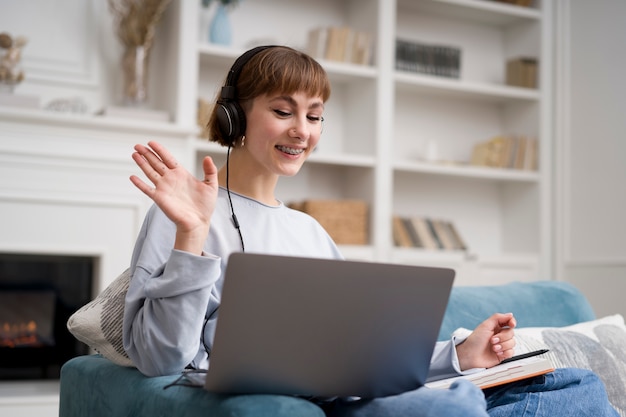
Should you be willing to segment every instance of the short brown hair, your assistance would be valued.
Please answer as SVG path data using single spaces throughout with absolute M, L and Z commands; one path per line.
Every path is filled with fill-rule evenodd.
M 244 65 L 236 82 L 237 100 L 242 108 L 246 108 L 245 104 L 257 97 L 263 95 L 271 95 L 277 93 L 291 94 L 297 92 L 303 92 L 313 97 L 318 95 L 325 103 L 330 95 L 330 83 L 323 67 L 309 55 L 286 46 L 276 46 L 265 49 L 256 54 Z M 229 141 L 223 137 L 218 124 L 216 112 L 214 105 L 208 123 L 209 139 L 225 146 L 229 146 Z M 220 93 L 218 93 L 215 102 L 220 98 Z

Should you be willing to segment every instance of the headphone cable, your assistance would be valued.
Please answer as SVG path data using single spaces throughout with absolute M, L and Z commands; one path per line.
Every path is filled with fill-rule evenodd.
M 226 169 L 226 186 L 229 203 L 231 211 L 231 216 L 234 226 L 238 232 L 241 244 L 242 252 L 245 252 L 245 247 L 239 223 L 234 211 L 229 185 L 229 165 L 230 153 L 232 145 L 229 144 L 227 152 Z

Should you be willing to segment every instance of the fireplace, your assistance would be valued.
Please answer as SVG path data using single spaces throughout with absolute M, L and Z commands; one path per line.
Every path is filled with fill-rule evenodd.
M 81 256 L 1 253 L 0 258 L 0 380 L 23 380 L 58 379 L 61 365 L 73 357 L 89 353 L 88 347 L 75 339 L 67 330 L 66 323 L 71 314 L 91 299 L 92 293 L 95 259 L 91 257 Z

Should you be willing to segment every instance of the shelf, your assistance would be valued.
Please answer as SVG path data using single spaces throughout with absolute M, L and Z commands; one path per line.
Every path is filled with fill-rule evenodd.
M 374 250 L 372 246 L 366 245 L 339 245 L 339 249 L 342 254 L 346 259 L 351 260 L 374 261 L 375 259 Z
M 212 142 L 207 139 L 195 138 L 192 143 L 195 150 L 201 152 L 211 153 L 218 154 L 227 154 L 227 148 L 216 143 Z
M 527 182 L 531 183 L 538 182 L 540 178 L 539 172 L 533 171 L 527 171 L 508 169 L 484 167 L 465 165 L 449 165 L 424 162 L 406 161 L 401 161 L 394 164 L 394 169 L 397 171 L 449 176 L 454 176 L 472 179 L 481 179 L 494 181 L 513 182 Z
M 483 0 L 398 0 L 398 7 L 429 14 L 495 26 L 507 26 L 522 22 L 538 21 L 542 19 L 540 11 L 534 8 L 525 7 Z
M 315 152 L 310 155 L 308 161 L 305 163 L 310 163 L 345 166 L 360 167 L 371 168 L 375 167 L 376 162 L 375 157 L 350 154 L 333 154 L 329 155 L 323 154 L 316 154 Z
M 198 46 L 198 51 L 201 63 L 206 63 L 209 59 L 211 63 L 216 63 L 225 66 L 230 66 L 239 55 L 246 51 L 207 43 L 200 43 Z
M 342 82 L 358 80 L 375 80 L 378 74 L 377 70 L 373 67 L 369 66 L 323 60 L 318 60 L 326 70 L 331 81 L 335 81 Z
M 376 162 L 375 158 L 371 156 L 348 154 L 326 154 L 313 152 L 305 164 L 336 165 L 340 166 L 374 168 Z M 227 148 L 207 140 L 198 139 L 194 139 L 193 144 L 194 148 L 199 152 L 203 152 L 222 155 L 226 155 Z
M 107 130 L 128 133 L 135 133 L 153 136 L 168 137 L 184 137 L 194 133 L 194 128 L 182 127 L 172 123 L 160 122 L 145 120 L 130 119 L 98 116 L 91 114 L 73 114 L 56 112 L 39 109 L 19 109 L 7 107 L 0 107 L 0 121 L 21 122 L 32 124 L 39 124 L 49 126 L 62 126 L 76 128 L 84 128 L 94 130 Z
M 478 255 L 469 251 L 428 250 L 416 248 L 406 248 L 394 247 L 393 252 L 393 258 L 397 261 L 428 265 L 454 265 L 469 262 L 488 267 L 497 268 L 527 268 L 531 265 L 536 265 L 537 261 L 537 254 L 527 253 L 505 253 L 497 255 Z
M 375 80 L 378 74 L 376 68 L 370 66 L 324 60 L 317 60 L 326 70 L 331 81 L 340 82 L 349 82 L 357 80 Z M 201 64 L 209 64 L 227 67 L 231 66 L 235 59 L 245 51 L 243 50 L 203 43 L 198 46 L 198 50 Z
M 328 119 L 337 122 L 329 125 L 325 136 L 326 145 L 310 155 L 299 178 L 281 181 L 283 194 L 299 198 L 315 196 L 334 198 L 364 197 L 372 205 L 371 246 L 341 248 L 346 258 L 457 267 L 463 282 L 479 282 L 483 279 L 524 279 L 536 276 L 537 265 L 543 262 L 540 241 L 546 218 L 543 192 L 549 181 L 549 165 L 542 164 L 542 172 L 473 166 L 462 163 L 428 162 L 419 159 L 430 141 L 437 143 L 439 158 L 462 162 L 472 149 L 471 143 L 505 133 L 532 135 L 547 147 L 550 140 L 543 128 L 547 81 L 536 89 L 506 86 L 504 74 L 507 58 L 523 54 L 535 56 L 549 69 L 550 63 L 542 43 L 544 30 L 550 23 L 544 17 L 544 4 L 529 8 L 488 0 L 375 0 L 363 4 L 354 0 L 348 7 L 337 6 L 330 0 L 320 7 L 301 1 L 295 7 L 306 16 L 311 14 L 300 34 L 295 27 L 288 38 L 293 43 L 305 44 L 306 37 L 298 38 L 310 27 L 345 23 L 361 29 L 370 27 L 378 44 L 392 46 L 398 37 L 434 44 L 457 45 L 463 52 L 461 79 L 396 70 L 393 51 L 378 48 L 374 52 L 375 66 L 365 66 L 319 59 L 333 85 L 333 93 L 327 107 Z M 397 248 L 393 246 L 390 217 L 395 213 L 437 213 L 463 227 L 466 241 L 474 244 L 469 253 Z M 226 48 L 204 43 L 198 46 L 201 88 L 212 89 L 223 73 L 243 51 L 243 47 Z M 199 140 L 191 145 L 198 158 L 204 152 L 225 158 L 225 149 Z M 277 7 L 271 10 L 285 16 L 290 14 Z M 532 254 L 527 258 L 516 256 L 515 251 Z
M 392 251 L 393 253 L 393 258 L 397 261 L 402 261 L 412 263 L 435 264 L 454 264 L 476 260 L 476 255 L 470 252 L 462 251 L 432 250 L 416 248 L 412 248 L 394 247 Z
M 418 93 L 472 99 L 483 100 L 500 103 L 519 101 L 534 102 L 540 100 L 540 92 L 537 90 L 525 88 L 500 85 L 493 85 L 439 77 L 396 71 L 395 74 L 395 80 L 396 88 L 403 91 L 408 91 Z

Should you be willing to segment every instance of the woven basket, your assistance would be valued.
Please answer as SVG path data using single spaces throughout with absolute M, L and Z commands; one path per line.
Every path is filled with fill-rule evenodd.
M 288 204 L 290 207 L 308 214 L 317 220 L 337 244 L 352 245 L 365 245 L 369 243 L 368 230 L 368 206 L 365 202 L 357 200 L 306 200 L 301 202 Z

